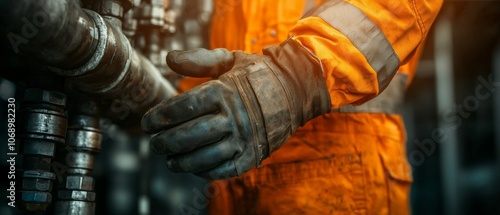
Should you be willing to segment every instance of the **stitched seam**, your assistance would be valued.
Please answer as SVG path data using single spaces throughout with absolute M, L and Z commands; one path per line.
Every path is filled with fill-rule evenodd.
M 269 156 L 268 152 L 263 152 L 259 150 L 259 135 L 260 130 L 258 124 L 259 123 L 264 125 L 262 113 L 255 113 L 251 111 L 253 102 L 250 101 L 253 99 L 249 98 L 256 95 L 249 92 L 248 85 L 246 78 L 242 78 L 239 76 L 235 76 L 231 75 L 227 77 L 229 77 L 233 83 L 237 88 L 238 92 L 240 95 L 244 105 L 247 111 L 249 120 L 251 124 L 251 128 L 254 136 L 252 141 L 253 149 L 255 152 L 255 157 L 256 167 L 260 167 L 261 161 L 264 159 L 261 159 L 262 153 L 266 153 L 265 157 Z M 239 175 L 244 174 L 239 172 L 237 166 L 236 168 L 237 174 Z M 267 134 L 265 138 L 267 142 Z
M 424 23 L 423 25 L 422 17 L 417 7 L 415 0 L 412 0 L 413 7 L 414 9 L 415 14 L 416 12 L 417 18 L 417 22 L 420 28 L 421 34 L 422 34 L 420 40 L 421 42 L 424 38 L 424 34 L 425 36 L 426 30 Z

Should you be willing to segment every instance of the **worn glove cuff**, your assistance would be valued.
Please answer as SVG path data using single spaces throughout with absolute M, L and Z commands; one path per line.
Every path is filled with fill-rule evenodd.
M 265 49 L 261 61 L 257 62 L 251 57 L 242 60 L 244 65 L 239 73 L 231 73 L 221 76 L 221 80 L 233 82 L 237 88 L 245 106 L 252 125 L 253 139 L 257 167 L 266 158 L 288 140 L 298 128 L 316 116 L 329 112 L 331 108 L 330 98 L 326 86 L 320 62 L 313 54 L 293 39 L 289 39 L 280 45 Z
M 331 108 L 330 96 L 327 89 L 325 80 L 323 76 L 323 71 L 320 59 L 292 38 L 284 42 L 279 46 L 270 47 L 263 50 L 264 54 L 270 56 L 280 69 L 281 72 L 275 74 L 281 81 L 288 96 L 287 97 L 291 112 L 290 127 L 290 135 L 294 133 L 298 128 L 317 116 L 330 112 Z M 284 142 L 269 141 L 269 152 L 271 153 L 278 149 Z
M 275 46 L 269 47 L 263 50 L 264 54 L 270 56 L 276 64 L 280 67 L 282 76 L 285 82 L 286 88 L 290 93 L 289 97 L 291 105 L 296 108 L 296 119 L 291 120 L 299 125 L 293 123 L 293 131 L 315 117 L 327 113 L 331 111 L 331 105 L 330 96 L 328 92 L 323 74 L 323 69 L 319 58 L 296 41 L 292 37 L 284 42 L 279 46 Z

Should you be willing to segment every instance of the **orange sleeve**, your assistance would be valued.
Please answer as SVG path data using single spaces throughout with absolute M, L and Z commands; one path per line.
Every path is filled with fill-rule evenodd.
M 387 64 L 385 55 L 381 57 L 380 53 L 385 52 L 384 46 L 376 39 L 366 39 L 368 31 L 374 37 L 383 37 L 392 51 L 398 64 L 388 72 L 395 73 L 399 66 L 407 64 L 417 51 L 417 47 L 423 42 L 444 0 L 426 0 L 394 1 L 378 0 L 374 1 L 352 0 L 344 1 L 331 1 L 321 5 L 307 17 L 299 20 L 288 34 L 319 57 L 322 63 L 324 75 L 331 98 L 333 109 L 348 104 L 359 105 L 379 94 L 385 87 L 381 81 L 380 70 L 389 70 Z M 386 75 L 389 82 L 392 76 Z M 374 27 L 370 27 L 368 23 L 372 23 Z M 381 34 L 374 33 L 378 29 Z M 371 51 L 371 55 L 366 53 Z

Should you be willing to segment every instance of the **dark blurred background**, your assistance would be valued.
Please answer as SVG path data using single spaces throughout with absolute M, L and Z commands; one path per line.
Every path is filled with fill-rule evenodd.
M 412 214 L 500 214 L 500 62 L 500 1 L 446 1 L 428 37 L 415 79 L 407 92 L 404 117 L 407 131 L 407 154 L 413 170 L 414 181 L 411 194 Z
M 428 36 L 417 74 L 407 92 L 404 116 L 407 132 L 407 152 L 414 178 L 411 195 L 412 214 L 500 214 L 500 1 L 467 1 L 449 0 L 444 3 L 442 10 Z M 101 152 L 97 157 L 93 175 L 96 180 L 97 214 L 206 214 L 206 199 L 199 195 L 208 186 L 207 181 L 188 174 L 173 174 L 165 166 L 164 157 L 150 153 L 147 135 L 132 134 L 103 118 L 100 125 L 104 135 Z M 207 47 L 207 39 L 206 8 L 196 7 L 203 1 L 186 1 L 184 6 L 180 9 L 185 16 L 182 20 L 176 20 L 176 33 L 165 42 L 171 45 L 164 50 Z M 0 122 L 6 122 L 7 98 L 23 98 L 23 87 L 12 82 L 5 71 L 19 71 L 18 75 L 24 74 L 20 58 L 12 57 L 11 51 L 2 46 L 0 62 L 2 73 L 0 81 L 0 114 Z M 2 158 L 0 172 L 7 173 L 8 167 L 3 156 L 7 153 L 5 145 L 0 150 Z M 8 215 L 21 213 L 1 203 L 0 214 Z M 0 139 L 7 140 L 6 123 L 0 123 Z M 2 183 L 1 187 L 5 196 L 6 185 Z M 148 56 L 148 48 L 144 51 Z M 203 12 L 205 17 L 198 15 Z

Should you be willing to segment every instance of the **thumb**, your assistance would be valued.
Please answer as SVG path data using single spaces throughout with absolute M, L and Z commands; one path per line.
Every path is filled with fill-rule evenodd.
M 183 75 L 194 77 L 217 77 L 223 74 L 231 69 L 233 65 L 234 59 L 233 54 L 226 49 L 219 48 L 219 49 L 210 50 L 198 48 L 199 49 L 195 49 L 186 51 L 173 51 L 169 52 L 166 58 L 167 63 L 170 68 L 177 73 Z

